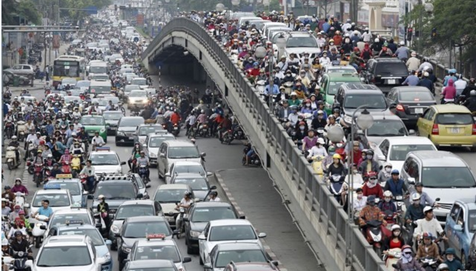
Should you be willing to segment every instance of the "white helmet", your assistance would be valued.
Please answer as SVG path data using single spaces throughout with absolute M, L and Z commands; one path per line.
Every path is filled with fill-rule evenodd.
M 383 193 L 384 198 L 385 197 L 393 197 L 393 195 L 391 191 L 387 190 Z
M 419 201 L 421 198 L 421 194 L 419 193 L 414 193 L 412 196 L 412 200 L 415 201 Z
M 17 138 L 17 136 L 15 135 L 11 137 L 12 140 L 16 140 Z
M 105 197 L 105 196 L 101 194 L 101 195 L 98 196 L 98 199 L 104 199 Z
M 428 212 L 433 210 L 434 209 L 430 206 L 425 206 L 423 210 L 424 213 Z
M 384 166 L 384 167 L 388 167 L 392 168 L 393 167 L 391 163 L 387 162 L 386 162 Z
M 403 46 L 405 45 L 405 42 L 404 41 L 400 41 L 400 45 Z
M 377 38 L 373 41 L 377 43 L 378 42 L 380 42 L 379 38 Z
M 326 144 L 325 143 L 323 138 L 319 137 L 317 141 L 317 143 L 321 144 L 322 145 Z
M 398 230 L 396 229 L 401 230 L 401 228 L 398 224 L 394 224 L 393 226 L 392 224 L 391 231 Z

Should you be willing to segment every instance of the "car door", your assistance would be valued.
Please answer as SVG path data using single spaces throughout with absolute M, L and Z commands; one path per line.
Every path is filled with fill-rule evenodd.
M 385 162 L 389 160 L 388 154 L 389 150 L 389 141 L 386 139 L 380 143 L 380 144 L 377 149 L 377 156 L 378 162 L 382 165 L 384 161 Z M 380 154 L 383 157 L 379 157 Z
M 457 203 L 455 203 L 452 208 L 447 218 L 445 227 L 445 231 L 447 238 L 448 236 L 448 240 L 450 247 L 456 248 L 455 246 L 457 237 L 454 228 L 456 224 L 457 226 L 457 219 L 461 209 L 461 206 Z
M 204 229 L 202 233 L 205 236 L 205 240 L 199 239 L 199 251 L 200 255 L 204 261 L 205 259 L 206 261 L 206 257 L 205 253 L 207 250 L 207 246 L 209 233 L 210 227 L 210 223 L 208 223 Z
M 158 168 L 159 175 L 162 175 L 164 171 L 163 169 L 164 167 L 164 161 L 166 158 L 165 149 L 166 151 L 166 144 L 161 144 L 160 149 L 159 147 Z
M 434 109 L 430 107 L 424 112 L 423 116 L 419 117 L 417 124 L 418 131 L 420 136 L 422 136 L 426 137 L 431 134 L 431 130 L 433 126 L 432 119 L 433 121 L 434 112 L 435 114 Z

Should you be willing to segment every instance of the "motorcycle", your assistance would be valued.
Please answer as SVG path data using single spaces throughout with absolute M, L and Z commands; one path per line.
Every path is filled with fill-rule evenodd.
M 27 129 L 26 122 L 21 120 L 17 122 L 17 133 L 18 141 L 23 142 L 25 139 L 25 134 Z
M 6 132 L 7 139 L 11 139 L 11 138 L 13 135 L 13 123 L 10 121 L 6 121 L 5 126 L 5 134 Z
M 243 131 L 239 125 L 237 125 L 234 129 L 233 133 L 233 137 L 240 140 L 245 139 L 245 136 Z
M 45 184 L 48 180 L 50 176 L 51 172 L 53 168 L 53 166 L 51 165 L 45 165 L 43 169 L 43 173 L 44 181 Z
M 342 193 L 347 190 L 347 186 L 344 181 L 345 180 L 345 176 L 337 175 L 333 175 L 329 177 L 328 182 L 328 186 L 330 191 L 334 196 L 337 201 L 342 204 L 344 204 L 346 199 L 344 194 Z
M 9 268 L 11 270 L 21 271 L 32 270 L 33 263 L 32 260 L 28 260 L 28 250 L 26 251 L 17 251 L 13 250 Z M 32 245 L 30 245 L 29 249 L 30 249 Z
M 25 193 L 17 192 L 16 191 L 15 196 L 14 204 L 16 207 L 16 205 L 20 206 L 21 209 L 23 209 L 29 205 L 25 206 Z
M 174 125 L 173 123 L 172 134 L 177 137 L 179 135 L 180 131 L 180 125 L 176 123 Z
M 234 140 L 233 133 L 231 129 L 227 130 L 222 136 L 222 144 L 226 144 L 230 145 L 233 140 Z
M 196 131 L 195 134 L 198 132 L 198 135 L 201 137 L 208 137 L 210 133 L 209 131 L 209 127 L 208 124 L 204 123 L 205 124 L 200 124 L 198 128 L 198 131 Z
M 180 226 L 179 228 L 177 224 L 176 226 L 177 228 L 175 229 L 179 232 L 178 233 L 176 236 L 178 240 L 180 236 L 180 234 L 185 232 L 185 224 L 183 220 L 183 219 L 185 215 L 185 208 L 183 207 L 179 207 L 179 214 L 178 212 L 179 220 L 181 220 L 182 221 Z M 177 205 L 179 204 L 178 202 Z
M 393 249 L 389 249 L 387 254 L 385 256 L 384 254 L 383 260 L 385 261 L 386 267 L 389 269 L 387 270 L 392 270 L 390 269 L 394 263 L 395 265 L 401 257 L 402 256 L 402 252 L 400 248 L 391 248 Z
M 285 89 L 285 93 L 289 95 L 292 93 L 294 85 L 294 83 L 290 81 L 288 81 L 283 84 L 283 85 Z
M 139 175 L 144 182 L 146 184 L 150 182 L 149 178 L 147 177 L 147 173 L 148 169 L 146 165 L 140 165 L 139 169 L 138 170 Z
M 315 173 L 321 176 L 324 174 L 324 170 L 323 163 L 324 157 L 319 155 L 315 155 L 317 156 L 310 157 L 309 161 L 313 164 L 312 165 L 314 172 Z
M 36 187 L 39 187 L 41 183 L 44 179 L 44 175 L 43 164 L 39 163 L 35 163 L 34 166 L 34 172 L 33 181 L 36 185 Z
M 437 270 L 438 264 L 438 263 L 437 259 L 429 257 L 425 257 L 427 258 L 423 258 L 419 259 L 422 267 L 427 271 L 432 271 Z
M 72 172 L 71 165 L 70 167 L 70 162 L 68 161 L 63 161 L 62 164 L 62 170 L 63 174 L 71 174 Z
M 382 222 L 377 220 L 366 221 L 366 232 L 365 236 L 370 245 L 372 245 L 374 250 L 379 257 L 382 255 L 382 247 L 385 237 L 383 232 L 382 231 Z
M 34 239 L 35 247 L 35 248 L 39 248 L 41 245 L 42 239 L 46 230 L 47 224 L 46 219 L 47 221 L 48 217 L 43 215 L 38 215 L 35 217 L 36 223 L 32 223 L 34 226 L 32 230 L 32 234 Z
M 9 170 L 12 170 L 16 168 L 20 165 L 20 159 L 17 160 L 16 153 L 17 148 L 13 146 L 8 146 L 6 152 L 5 156 Z
M 258 80 L 256 83 L 255 88 L 258 92 L 260 95 L 264 95 L 265 92 L 266 80 Z
M 32 158 L 28 159 L 26 164 L 28 173 L 31 175 L 35 174 L 34 173 L 34 164 L 32 163 L 32 159 L 30 159 Z

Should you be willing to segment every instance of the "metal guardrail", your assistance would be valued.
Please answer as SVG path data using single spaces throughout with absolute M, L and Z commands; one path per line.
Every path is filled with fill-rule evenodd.
M 251 112 L 256 122 L 256 130 L 260 129 L 265 132 L 268 145 L 268 151 L 271 156 L 280 158 L 282 163 L 286 165 L 284 169 L 291 178 L 292 182 L 301 195 L 305 200 L 306 208 L 313 213 L 311 217 L 318 218 L 320 229 L 315 229 L 324 241 L 328 251 L 339 251 L 343 253 L 350 248 L 353 253 L 353 267 L 357 270 L 363 270 L 382 271 L 386 270 L 385 265 L 373 250 L 361 233 L 358 226 L 350 224 L 348 216 L 330 193 L 325 184 L 319 179 L 308 162 L 295 145 L 280 123 L 270 111 L 268 107 L 255 91 L 253 87 L 245 77 L 243 72 L 236 66 L 228 56 L 223 47 L 200 24 L 185 18 L 178 18 L 169 22 L 143 53 L 141 57 L 145 60 L 155 57 L 155 53 L 160 47 L 161 41 L 173 32 L 182 31 L 196 39 L 205 47 L 216 63 L 224 72 L 229 81 L 236 87 L 235 91 L 239 93 L 241 98 L 248 107 L 240 109 Z M 273 153 L 270 153 L 269 148 L 273 148 Z

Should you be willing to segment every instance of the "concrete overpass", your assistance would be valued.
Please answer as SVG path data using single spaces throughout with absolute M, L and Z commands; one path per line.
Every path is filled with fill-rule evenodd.
M 279 122 L 273 115 L 243 74 L 228 56 L 224 49 L 200 24 L 185 18 L 179 18 L 171 21 L 164 27 L 142 55 L 143 62 L 152 74 L 170 74 L 191 77 L 198 81 L 214 82 L 221 92 L 262 159 L 264 167 L 270 175 L 283 198 L 283 202 L 291 212 L 306 241 L 315 252 L 328 270 L 366 270 L 370 271 L 386 270 L 385 266 L 362 235 L 358 227 L 350 223 L 347 215 L 312 169 L 310 165 L 287 134 Z

